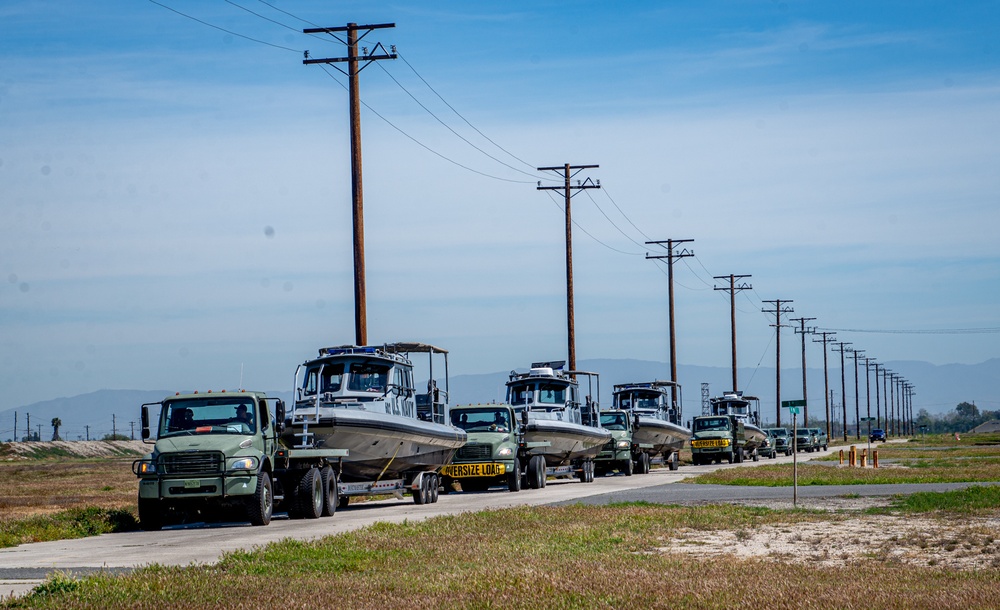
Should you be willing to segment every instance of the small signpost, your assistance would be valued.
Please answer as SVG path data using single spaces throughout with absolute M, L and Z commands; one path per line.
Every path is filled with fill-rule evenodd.
M 793 458 L 793 507 L 797 507 L 797 456 L 798 450 L 796 438 L 797 434 L 797 417 L 801 408 L 806 406 L 806 400 L 781 401 L 781 408 L 788 408 L 792 416 L 793 425 L 792 436 Z

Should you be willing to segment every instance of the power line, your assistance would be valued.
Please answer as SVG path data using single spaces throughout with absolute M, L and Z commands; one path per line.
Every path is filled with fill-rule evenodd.
M 630 256 L 643 256 L 644 252 L 629 252 L 621 250 L 609 245 L 596 237 L 582 226 L 574 218 L 572 221 L 573 225 L 597 243 L 610 250 L 617 253 Z M 550 198 L 558 209 L 563 212 L 565 211 L 563 207 L 552 193 L 546 193 Z
M 993 334 L 1000 333 L 1000 327 L 986 327 L 982 328 L 954 329 L 912 329 L 906 330 L 884 329 L 843 329 L 823 328 L 819 329 L 834 332 L 850 332 L 861 333 L 884 334 L 955 334 L 959 335 L 966 334 Z
M 210 23 L 170 7 L 155 0 L 147 0 L 150 2 L 174 13 L 181 16 L 192 20 L 204 25 L 231 35 L 264 45 L 293 52 L 299 54 L 303 54 L 304 50 L 298 50 L 271 43 L 232 31 Z

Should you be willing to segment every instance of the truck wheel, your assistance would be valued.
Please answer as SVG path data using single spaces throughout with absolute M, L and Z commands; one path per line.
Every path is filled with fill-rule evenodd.
M 519 460 L 515 458 L 512 472 L 507 473 L 507 480 L 508 490 L 511 492 L 520 492 L 522 485 L 520 470 L 520 464 Z
M 440 484 L 438 475 L 434 474 L 432 476 L 431 487 L 430 485 L 431 497 L 430 502 L 435 503 L 438 501 Z
M 629 459 L 623 460 L 621 464 L 620 471 L 626 476 L 632 476 L 635 470 L 633 461 L 630 457 Z
M 752 457 L 752 461 L 757 462 L 759 461 L 759 455 L 757 451 L 758 450 L 754 450 Z
M 338 504 L 338 483 L 336 474 L 331 465 L 325 465 L 321 471 L 321 478 L 323 494 L 323 507 L 321 516 L 330 516 L 334 515 Z
M 648 474 L 650 471 L 650 459 L 649 454 L 643 452 L 640 457 L 640 463 L 639 474 Z
M 270 475 L 266 470 L 257 474 L 257 482 L 255 492 L 247 501 L 246 509 L 248 518 L 251 524 L 255 526 L 264 526 L 269 524 L 273 513 L 273 502 L 272 485 Z
M 415 505 L 422 505 L 427 503 L 427 485 L 428 477 L 421 475 L 419 489 L 411 491 Z
M 527 477 L 530 489 L 540 489 L 544 487 L 545 474 L 544 465 L 544 459 L 540 456 L 532 456 L 529 461 L 527 471 Z
M 730 452 L 727 456 L 728 463 L 733 464 L 736 459 L 735 454 L 734 452 Z
M 144 531 L 157 531 L 161 530 L 164 524 L 159 499 L 152 499 L 138 498 L 138 510 L 140 526 Z
M 299 483 L 296 494 L 297 513 L 305 518 L 312 519 L 319 518 L 323 512 L 324 496 L 322 486 L 322 478 L 318 469 L 314 467 L 308 470 Z

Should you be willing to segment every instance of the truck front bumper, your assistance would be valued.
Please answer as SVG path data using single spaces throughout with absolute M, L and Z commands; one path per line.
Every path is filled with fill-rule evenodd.
M 139 479 L 139 497 L 145 499 L 173 499 L 239 496 L 246 496 L 254 494 L 256 490 L 257 478 L 256 474 L 242 473 L 228 476 L 221 476 L 217 475 L 204 477 L 191 476 L 182 478 L 148 477 Z

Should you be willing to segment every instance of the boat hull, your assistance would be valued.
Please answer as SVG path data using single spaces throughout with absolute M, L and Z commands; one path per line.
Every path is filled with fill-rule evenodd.
M 666 456 L 681 449 L 686 441 L 690 439 L 692 434 L 689 429 L 655 417 L 639 415 L 639 426 L 633 434 L 633 441 L 641 446 L 652 445 L 652 449 L 644 449 L 652 457 L 661 454 Z
M 320 408 L 318 421 L 309 423 L 307 428 L 313 439 L 315 448 L 348 449 L 348 455 L 341 463 L 341 480 L 345 482 L 367 481 L 381 479 L 399 478 L 405 473 L 432 471 L 448 463 L 455 452 L 467 442 L 466 432 L 454 427 L 395 415 L 340 408 Z M 290 447 L 300 442 L 295 434 L 304 431 L 301 424 L 287 427 L 282 439 Z
M 760 428 L 752 424 L 746 423 L 744 426 L 744 434 L 746 443 L 745 450 L 750 451 L 759 448 L 767 437 L 767 434 Z
M 533 419 L 529 417 L 525 434 L 525 441 L 530 455 L 540 455 L 544 457 L 547 467 L 567 466 L 575 460 L 592 458 L 599 454 L 603 445 L 611 439 L 611 433 L 603 429 L 559 420 L 541 419 Z

